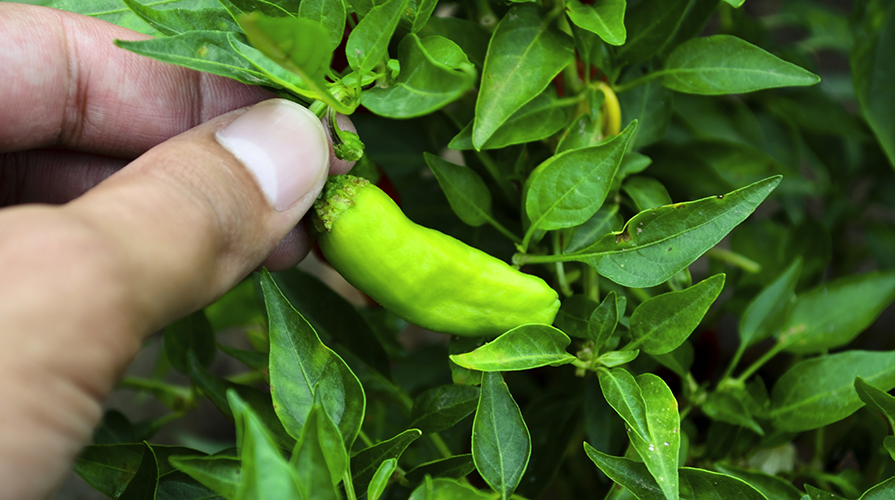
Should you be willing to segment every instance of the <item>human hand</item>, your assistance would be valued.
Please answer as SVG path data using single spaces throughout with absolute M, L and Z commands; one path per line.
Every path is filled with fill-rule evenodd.
M 306 254 L 309 242 L 299 221 L 319 193 L 328 170 L 344 174 L 351 166 L 333 158 L 324 129 L 311 112 L 284 100 L 267 101 L 249 110 L 239 109 L 270 97 L 264 90 L 165 64 L 116 48 L 113 39 L 141 39 L 142 35 L 90 18 L 41 7 L 0 2 L 0 67 L 5 69 L 0 88 L 0 204 L 0 254 L 0 458 L 0 498 L 35 499 L 50 495 L 101 417 L 101 402 L 148 334 L 216 299 L 262 263 L 275 269 L 292 266 Z M 69 203 L 57 206 L 24 203 Z

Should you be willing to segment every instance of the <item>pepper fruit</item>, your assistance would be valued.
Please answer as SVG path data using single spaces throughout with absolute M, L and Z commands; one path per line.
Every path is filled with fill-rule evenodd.
M 438 231 L 411 222 L 389 196 L 365 179 L 349 175 L 331 176 L 314 206 L 312 229 L 327 260 L 348 282 L 403 319 L 432 331 L 462 336 L 496 336 L 522 324 L 535 323 L 552 324 L 560 305 L 558 294 L 540 278 L 520 272 L 502 261 Z

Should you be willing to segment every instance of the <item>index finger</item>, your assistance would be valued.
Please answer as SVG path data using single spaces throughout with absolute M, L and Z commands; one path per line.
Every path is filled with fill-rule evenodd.
M 0 67 L 4 68 L 4 78 L 0 79 L 0 153 L 46 147 L 62 147 L 122 158 L 134 158 L 154 146 L 211 118 L 271 97 L 269 93 L 258 87 L 164 63 L 129 52 L 114 45 L 114 39 L 138 40 L 150 37 L 96 19 L 50 8 L 2 2 L 0 6 L 0 38 L 5 42 L 0 54 Z

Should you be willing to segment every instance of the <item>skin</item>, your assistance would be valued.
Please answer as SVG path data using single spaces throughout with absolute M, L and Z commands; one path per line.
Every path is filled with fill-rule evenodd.
M 317 191 L 278 212 L 264 196 L 251 173 L 213 138 L 215 133 L 246 111 L 244 107 L 271 97 L 261 89 L 153 61 L 114 47 L 113 39 L 142 39 L 147 37 L 94 19 L 45 8 L 4 2 L 0 4 L 0 67 L 4 68 L 0 88 L 0 214 L 0 423 L 0 498 L 46 499 L 67 472 L 80 448 L 87 443 L 102 413 L 101 403 L 147 336 L 170 322 L 212 302 L 262 264 L 279 270 L 293 265 L 307 253 L 308 239 L 299 222 Z M 351 165 L 333 159 L 330 171 L 343 174 Z
M 330 264 L 353 285 L 405 320 L 434 331 L 461 336 L 496 336 L 522 324 L 533 323 L 552 324 L 560 305 L 557 292 L 539 278 L 517 271 L 502 261 L 445 234 L 416 224 L 409 220 L 387 194 L 372 184 L 351 176 L 332 178 L 325 190 L 326 198 L 333 200 L 332 205 L 316 204 L 314 223 L 321 249 Z M 321 222 L 331 220 L 328 231 Z

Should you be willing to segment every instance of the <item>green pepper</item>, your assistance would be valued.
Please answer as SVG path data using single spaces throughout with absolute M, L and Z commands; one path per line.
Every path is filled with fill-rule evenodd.
M 520 325 L 531 323 L 552 323 L 560 306 L 558 294 L 540 278 L 520 272 L 502 261 L 438 231 L 423 227 L 410 221 L 388 195 L 365 179 L 342 174 L 329 179 L 321 196 L 315 204 L 312 225 L 322 251 L 328 262 L 351 284 L 400 317 L 411 323 L 438 332 L 463 336 L 495 336 Z

